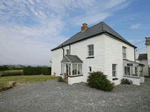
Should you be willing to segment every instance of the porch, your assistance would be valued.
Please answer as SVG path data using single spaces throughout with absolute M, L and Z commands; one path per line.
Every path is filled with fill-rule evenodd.
M 140 85 L 140 83 L 144 83 L 144 79 L 143 70 L 144 65 L 140 63 L 133 61 L 129 61 L 131 60 L 124 59 L 123 63 L 124 69 L 124 73 L 123 78 L 125 78 L 131 80 L 132 80 L 133 84 L 138 85 Z
M 76 83 L 83 82 L 82 66 L 83 61 L 82 63 L 82 61 L 78 56 L 74 55 L 65 55 L 61 62 L 61 73 L 62 79 L 63 77 L 65 81 L 69 83 L 68 84 L 72 85 L 72 84 Z

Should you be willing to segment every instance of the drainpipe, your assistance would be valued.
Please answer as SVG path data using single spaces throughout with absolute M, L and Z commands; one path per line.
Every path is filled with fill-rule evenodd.
M 63 55 L 63 59 L 64 57 L 64 50 L 63 45 L 62 43 Z
M 69 53 L 71 56 L 71 45 L 69 45 Z

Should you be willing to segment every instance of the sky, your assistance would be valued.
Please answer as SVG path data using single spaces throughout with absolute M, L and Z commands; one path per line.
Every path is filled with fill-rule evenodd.
M 51 49 L 57 46 L 81 30 L 82 23 L 87 23 L 89 27 L 103 21 L 111 27 L 121 35 L 127 40 L 138 47 L 136 55 L 137 54 L 146 52 L 145 37 L 150 37 L 150 10 L 149 6 L 150 2 L 149 0 L 0 0 L 0 65 L 5 64 L 12 64 L 35 65 L 50 65 L 50 61 L 52 56 Z

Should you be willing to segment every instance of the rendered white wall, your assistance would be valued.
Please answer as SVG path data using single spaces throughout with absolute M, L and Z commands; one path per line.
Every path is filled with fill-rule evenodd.
M 117 80 L 113 81 L 115 84 L 116 85 L 120 84 L 122 78 L 124 73 L 123 63 L 122 48 L 123 46 L 126 47 L 127 59 L 130 60 L 134 61 L 135 57 L 134 59 L 134 48 L 130 46 L 129 45 L 115 39 L 110 37 L 107 35 L 106 34 L 104 38 L 105 44 L 105 65 L 104 69 L 105 67 L 105 72 L 104 72 L 107 76 L 108 74 L 108 78 L 111 82 L 112 80 L 112 64 L 117 64 L 117 74 L 118 82 Z
M 150 68 L 150 45 L 147 45 L 147 49 L 148 59 L 148 65 Z
M 148 62 L 145 58 L 145 60 L 142 60 L 139 62 L 145 65 L 143 68 L 143 75 L 145 76 L 149 76 L 148 67 Z
M 52 51 L 52 64 L 51 75 L 54 75 L 54 71 L 56 74 L 56 76 L 60 76 L 61 70 L 61 63 L 60 63 L 63 58 L 63 50 L 62 49 L 58 49 L 54 51 Z
M 83 78 L 83 76 L 78 76 L 80 77 L 68 77 L 68 84 L 70 84 L 71 85 L 76 83 L 85 82 Z
M 145 82 L 145 78 L 144 77 L 140 77 L 140 82 L 143 83 Z

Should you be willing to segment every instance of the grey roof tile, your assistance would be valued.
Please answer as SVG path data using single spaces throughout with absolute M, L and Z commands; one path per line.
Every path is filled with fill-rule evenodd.
M 81 59 L 76 55 L 64 55 L 66 56 L 62 59 L 61 63 L 69 62 L 74 63 L 83 63 Z
M 118 39 L 136 48 L 137 47 L 133 45 L 125 39 L 110 27 L 105 23 L 103 22 L 101 22 L 89 28 L 84 32 L 79 32 L 77 33 L 73 36 L 64 42 L 60 45 L 53 49 L 52 50 L 52 51 L 56 49 L 61 48 L 63 46 L 69 45 L 73 43 L 78 42 L 85 39 L 89 38 L 95 35 L 97 35 L 103 33 L 107 33 L 112 35 Z

